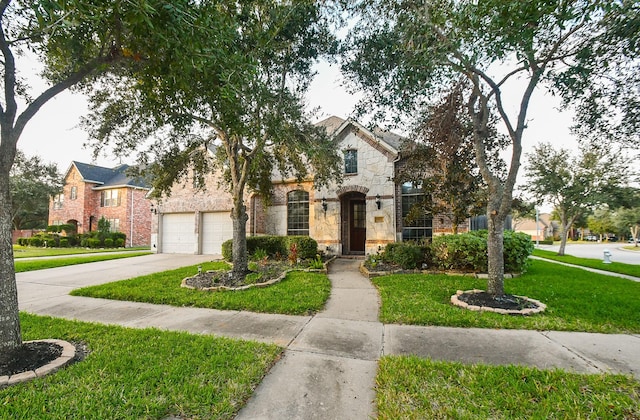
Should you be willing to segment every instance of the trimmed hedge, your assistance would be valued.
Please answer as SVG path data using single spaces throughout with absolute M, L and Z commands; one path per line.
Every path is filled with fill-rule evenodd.
M 257 236 L 247 237 L 247 248 L 248 256 L 251 258 L 258 248 L 265 251 L 270 258 L 288 258 L 292 244 L 296 245 L 298 259 L 311 259 L 315 258 L 318 252 L 318 246 L 315 240 L 306 236 L 282 236 L 266 235 L 264 236 Z M 222 245 L 222 254 L 224 259 L 228 261 L 232 261 L 232 239 L 225 241 Z

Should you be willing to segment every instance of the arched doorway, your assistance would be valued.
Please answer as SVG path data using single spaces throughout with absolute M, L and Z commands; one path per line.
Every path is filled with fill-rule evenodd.
M 345 194 L 340 198 L 341 206 L 341 232 L 343 248 L 343 254 L 348 255 L 365 255 L 366 231 L 366 205 L 365 194 L 358 192 L 350 192 Z

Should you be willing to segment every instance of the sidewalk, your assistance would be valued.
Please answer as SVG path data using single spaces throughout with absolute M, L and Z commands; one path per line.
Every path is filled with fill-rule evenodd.
M 640 379 L 640 335 L 618 335 L 520 330 L 503 330 L 385 325 L 378 321 L 379 298 L 376 289 L 358 271 L 359 260 L 338 259 L 331 264 L 329 276 L 332 283 L 332 293 L 324 311 L 312 316 L 291 316 L 177 307 L 69 296 L 68 292 L 75 288 L 149 273 L 210 260 L 212 256 L 156 254 L 152 255 L 17 274 L 20 310 L 38 314 L 140 328 L 153 327 L 276 343 L 286 348 L 283 357 L 271 370 L 237 418 L 242 419 L 364 419 L 375 417 L 375 377 L 378 359 L 385 354 L 413 354 L 434 359 L 473 363 L 529 365 L 544 369 L 558 368 L 585 373 L 608 372 L 630 374 Z

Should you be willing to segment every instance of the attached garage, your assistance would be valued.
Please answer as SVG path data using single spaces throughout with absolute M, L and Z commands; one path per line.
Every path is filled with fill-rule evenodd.
M 195 227 L 195 217 L 194 213 L 172 213 L 162 215 L 161 238 L 161 253 L 179 253 L 192 254 L 197 253 L 198 248 L 197 243 L 197 237 Z
M 202 254 L 221 254 L 222 244 L 223 242 L 232 238 L 233 234 L 233 226 L 229 211 L 223 212 L 210 212 L 202 213 Z

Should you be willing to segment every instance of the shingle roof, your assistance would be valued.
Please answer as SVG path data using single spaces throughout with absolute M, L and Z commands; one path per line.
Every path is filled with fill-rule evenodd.
M 316 123 L 317 126 L 320 126 L 325 128 L 330 136 L 338 134 L 337 131 L 343 129 L 346 125 L 346 121 L 365 130 L 378 140 L 381 140 L 396 151 L 400 150 L 402 144 L 404 140 L 402 136 L 387 130 L 385 130 L 377 126 L 371 131 L 361 126 L 356 122 L 350 119 L 346 120 L 336 116 L 332 116 Z
M 117 166 L 113 168 L 109 168 L 73 161 L 71 165 L 75 166 L 85 182 L 90 182 L 99 184 L 99 188 L 122 186 L 128 186 L 148 189 L 150 186 L 143 178 L 133 178 L 126 173 L 130 166 L 125 164 Z

